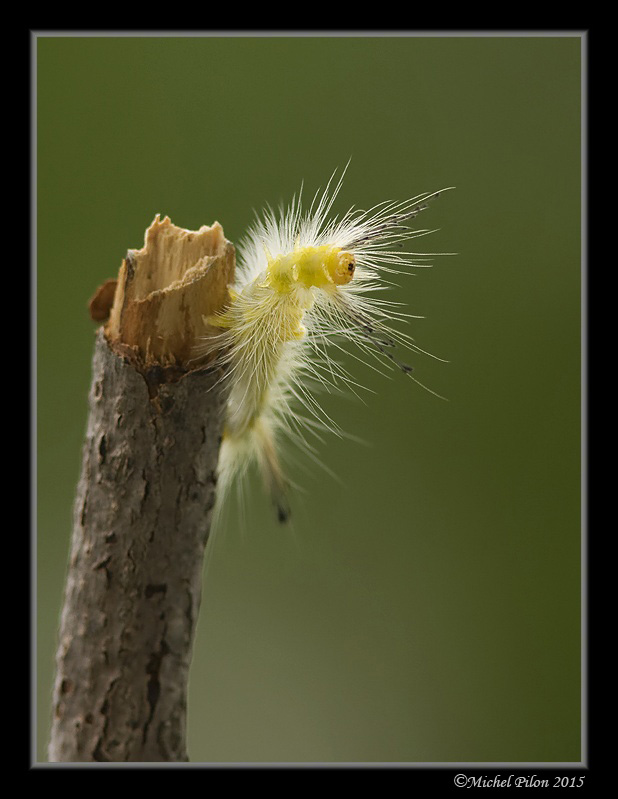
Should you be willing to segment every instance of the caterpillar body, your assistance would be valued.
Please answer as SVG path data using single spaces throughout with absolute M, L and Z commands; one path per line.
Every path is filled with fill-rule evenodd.
M 283 438 L 290 438 L 315 459 L 315 450 L 306 437 L 307 432 L 319 433 L 321 429 L 340 431 L 337 425 L 324 413 L 309 386 L 355 385 L 349 373 L 329 354 L 346 339 L 373 356 L 411 376 L 413 369 L 396 356 L 396 344 L 421 352 L 410 337 L 393 327 L 392 322 L 408 316 L 395 309 L 397 304 L 376 298 L 375 293 L 388 285 L 384 275 L 414 266 L 426 266 L 425 253 L 405 253 L 401 248 L 405 241 L 432 231 L 414 230 L 403 224 L 417 216 L 440 192 L 426 193 L 403 202 L 384 202 L 366 212 L 352 208 L 340 218 L 329 219 L 330 210 L 341 187 L 345 170 L 333 188 L 334 174 L 323 193 L 317 193 L 307 212 L 301 206 L 302 189 L 287 208 L 281 206 L 277 214 L 269 207 L 249 230 L 241 245 L 235 286 L 229 286 L 229 303 L 221 312 L 205 320 L 219 331 L 205 342 L 204 348 L 216 348 L 227 386 L 226 417 L 218 468 L 217 505 L 224 503 L 232 485 L 243 478 L 251 464 L 257 464 L 281 522 L 290 518 L 289 481 L 279 457 Z

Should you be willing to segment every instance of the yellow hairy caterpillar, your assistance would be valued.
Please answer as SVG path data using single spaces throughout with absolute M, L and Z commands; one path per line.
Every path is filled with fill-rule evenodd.
M 402 267 L 427 265 L 415 259 L 427 254 L 403 252 L 403 242 L 432 231 L 410 229 L 405 223 L 415 218 L 440 191 L 423 194 L 402 202 L 383 202 L 366 212 L 352 208 L 340 218 L 328 218 L 342 184 L 344 172 L 333 187 L 334 174 L 322 194 L 318 192 L 306 212 L 301 205 L 302 189 L 287 208 L 281 206 L 276 214 L 270 207 L 255 222 L 240 245 L 236 284 L 229 287 L 229 304 L 220 313 L 205 320 L 220 331 L 203 345 L 217 348 L 228 392 L 225 425 L 218 470 L 218 505 L 223 502 L 234 482 L 243 478 L 250 464 L 258 465 L 281 522 L 289 518 L 288 482 L 279 454 L 283 438 L 290 438 L 310 455 L 314 451 L 305 438 L 306 432 L 338 428 L 325 414 L 307 386 L 316 382 L 327 386 L 341 381 L 352 387 L 351 375 L 328 353 L 346 339 L 365 352 L 397 367 L 410 376 L 413 368 L 399 359 L 394 350 L 397 344 L 422 353 L 410 337 L 393 328 L 390 323 L 407 316 L 394 309 L 397 304 L 376 298 L 375 293 L 386 286 L 385 274 L 400 272 Z

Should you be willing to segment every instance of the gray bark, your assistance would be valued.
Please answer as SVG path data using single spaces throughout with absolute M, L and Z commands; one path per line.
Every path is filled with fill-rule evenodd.
M 103 334 L 99 330 L 94 353 L 88 427 L 74 513 L 73 536 L 60 629 L 49 758 L 53 762 L 122 761 L 186 761 L 186 693 L 191 651 L 200 601 L 202 564 L 215 497 L 215 473 L 222 430 L 223 396 L 213 385 L 219 376 L 205 370 L 189 372 L 175 382 L 156 385 L 110 349 Z

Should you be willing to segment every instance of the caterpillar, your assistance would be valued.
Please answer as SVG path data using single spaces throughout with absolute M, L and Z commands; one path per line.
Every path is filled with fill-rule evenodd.
M 366 211 L 351 208 L 343 216 L 330 218 L 332 206 L 341 188 L 347 166 L 337 180 L 334 172 L 324 190 L 316 193 L 308 209 L 303 211 L 302 188 L 287 207 L 281 205 L 276 213 L 269 205 L 240 242 L 236 284 L 228 287 L 229 302 L 220 312 L 204 320 L 218 331 L 203 346 L 216 349 L 227 391 L 226 415 L 217 476 L 218 505 L 224 502 L 234 482 L 243 480 L 250 465 L 257 464 L 280 523 L 290 518 L 289 481 L 279 457 L 284 437 L 290 439 L 315 459 L 315 450 L 305 435 L 326 429 L 338 433 L 340 428 L 324 413 L 311 388 L 314 384 L 328 387 L 342 383 L 354 389 L 354 379 L 331 354 L 349 340 L 363 352 L 412 377 L 413 368 L 398 357 L 397 346 L 424 353 L 409 336 L 396 329 L 392 323 L 411 315 L 397 311 L 397 304 L 375 296 L 388 285 L 388 276 L 425 263 L 426 253 L 406 253 L 402 247 L 407 240 L 432 232 L 426 229 L 413 230 L 407 224 L 445 190 L 422 194 L 402 202 L 383 202 Z

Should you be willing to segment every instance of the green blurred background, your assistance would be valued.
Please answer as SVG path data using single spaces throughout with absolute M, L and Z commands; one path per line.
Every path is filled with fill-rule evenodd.
M 37 112 L 38 690 L 38 757 L 46 759 L 55 640 L 71 531 L 72 503 L 80 466 L 95 325 L 88 319 L 87 301 L 98 284 L 116 274 L 126 250 L 142 246 L 145 229 L 159 212 L 185 228 L 220 221 L 228 238 L 237 243 L 258 208 L 290 198 L 304 180 L 308 195 L 352 157 L 337 211 L 456 185 L 420 217 L 421 226 L 441 228 L 416 249 L 459 253 L 401 280 L 390 296 L 427 318 L 413 321 L 411 331 L 421 346 L 450 363 L 414 355 L 415 377 L 450 400 L 444 403 L 398 373 L 387 380 L 349 357 L 348 365 L 369 391 L 362 398 L 324 396 L 324 407 L 345 429 L 368 443 L 329 438 L 319 455 L 342 483 L 315 467 L 293 471 L 305 491 L 295 500 L 296 520 L 291 532 L 279 529 L 256 480 L 245 530 L 233 518 L 208 567 L 190 684 L 189 753 L 194 762 L 580 761 L 580 37 L 573 37 L 337 37 L 39 38 L 36 43 Z

